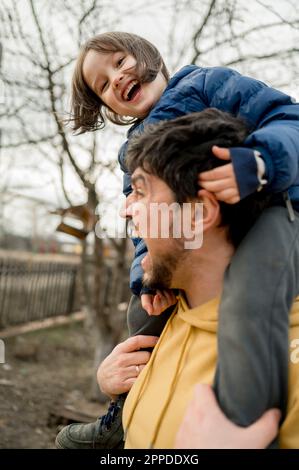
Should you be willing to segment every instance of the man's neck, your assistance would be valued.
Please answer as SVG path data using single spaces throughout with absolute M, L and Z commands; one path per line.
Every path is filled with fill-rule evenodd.
M 202 251 L 199 256 L 192 256 L 185 260 L 180 267 L 181 277 L 180 288 L 184 290 L 189 307 L 194 308 L 205 303 L 214 298 L 221 296 L 223 285 L 223 280 L 225 271 L 230 262 L 234 250 L 231 245 L 226 243 L 219 246 L 213 250 Z

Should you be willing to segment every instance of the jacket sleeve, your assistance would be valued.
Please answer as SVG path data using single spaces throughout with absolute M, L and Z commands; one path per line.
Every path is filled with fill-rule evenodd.
M 262 127 L 251 133 L 245 141 L 246 146 L 254 148 L 260 152 L 265 162 L 266 168 L 266 178 L 268 182 L 266 187 L 269 191 L 276 192 L 282 191 L 290 187 L 294 182 L 298 176 L 299 154 L 299 104 L 295 104 L 287 106 L 282 106 L 278 108 L 271 113 L 271 120 Z M 284 117 L 282 118 L 280 114 L 280 108 Z
M 245 147 L 258 150 L 265 162 L 266 168 L 267 190 L 273 192 L 283 191 L 292 185 L 298 174 L 299 150 L 299 104 L 295 103 L 293 98 L 279 91 L 272 88 L 257 80 L 241 75 L 237 72 L 227 68 L 215 67 L 217 68 L 205 69 L 206 73 L 203 96 L 209 107 L 216 107 L 244 119 L 252 131 L 244 143 Z M 242 189 L 246 184 L 246 173 L 240 171 L 236 173 L 239 188 Z M 239 164 L 238 159 L 242 158 L 240 153 L 236 149 L 233 161 L 234 166 Z M 258 179 L 255 183 L 251 183 L 252 193 L 258 185 Z M 252 172 L 256 166 L 252 163 Z M 251 155 L 254 158 L 253 151 Z

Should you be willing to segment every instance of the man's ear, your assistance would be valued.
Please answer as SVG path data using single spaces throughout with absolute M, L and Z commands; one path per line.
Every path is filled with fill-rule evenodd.
M 221 218 L 219 201 L 216 198 L 214 194 L 204 189 L 203 189 L 198 192 L 199 200 L 203 205 L 202 217 L 203 227 L 203 232 L 210 228 L 218 226 Z

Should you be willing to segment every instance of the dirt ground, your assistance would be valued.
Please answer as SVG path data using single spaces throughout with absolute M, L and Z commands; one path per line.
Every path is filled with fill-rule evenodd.
M 59 429 L 59 424 L 50 419 L 50 413 L 54 410 L 66 407 L 71 410 L 79 410 L 97 417 L 104 412 L 106 407 L 97 403 L 92 403 L 87 401 L 92 373 L 93 354 L 91 337 L 85 330 L 80 322 L 62 327 L 48 329 L 11 338 L 5 340 L 5 363 L 0 365 L 0 449 L 49 449 L 54 448 L 55 435 Z

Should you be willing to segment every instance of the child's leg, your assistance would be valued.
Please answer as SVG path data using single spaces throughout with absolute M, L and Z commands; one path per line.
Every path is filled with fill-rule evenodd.
M 287 400 L 287 388 L 289 353 L 288 335 L 289 323 L 289 312 L 294 299 L 299 294 L 299 215 L 297 214 L 294 222 L 289 222 L 286 208 L 278 206 L 266 209 L 238 248 L 225 275 L 220 315 L 218 339 L 218 362 L 215 380 L 215 390 L 222 409 L 231 420 L 240 425 L 247 426 L 261 416 L 264 411 L 272 407 L 279 407 L 284 413 Z
M 161 333 L 164 327 L 174 308 L 174 306 L 171 306 L 160 315 L 158 316 L 151 316 L 142 308 L 140 299 L 137 295 L 133 295 L 130 301 L 127 312 L 127 320 L 129 332 L 129 336 L 143 335 L 147 335 L 160 336 Z

